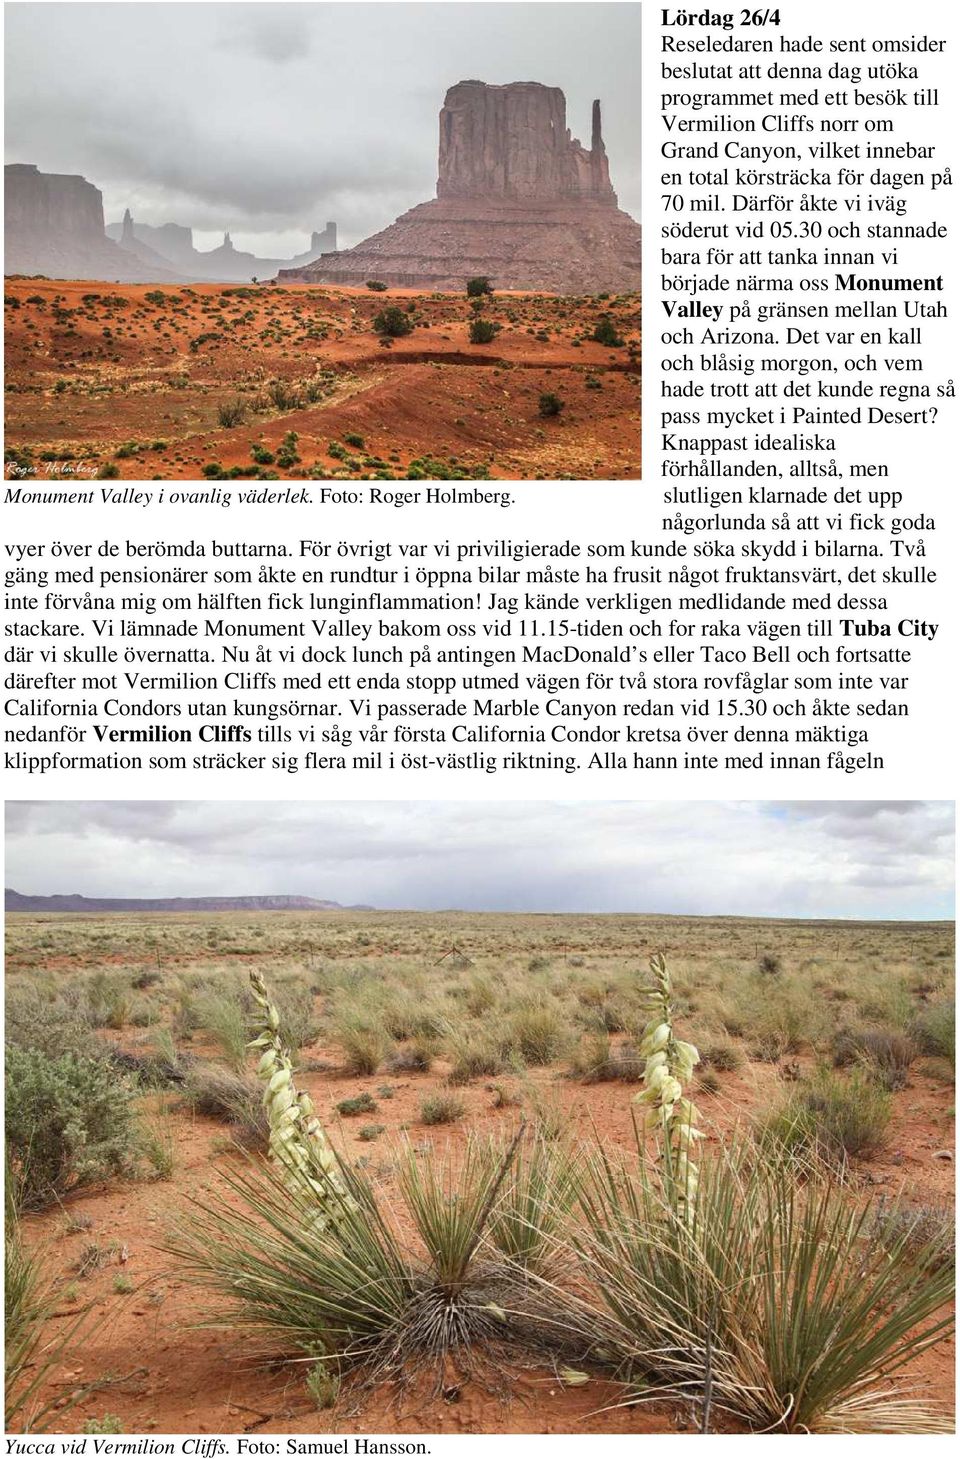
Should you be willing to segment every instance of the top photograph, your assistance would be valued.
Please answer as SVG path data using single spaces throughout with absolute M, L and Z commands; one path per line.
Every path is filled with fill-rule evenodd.
M 18 4 L 6 8 L 4 316 L 6 476 L 47 480 L 629 480 L 641 477 L 641 6 L 633 3 L 233 3 Z

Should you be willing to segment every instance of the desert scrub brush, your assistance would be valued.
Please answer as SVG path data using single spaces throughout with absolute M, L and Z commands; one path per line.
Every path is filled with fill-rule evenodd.
M 634 1102 L 642 1107 L 643 1128 L 656 1130 L 661 1143 L 665 1183 L 680 1212 L 689 1218 L 698 1188 L 698 1170 L 691 1158 L 691 1150 L 702 1135 L 696 1124 L 700 1113 L 683 1091 L 700 1059 L 696 1047 L 676 1037 L 673 1024 L 674 1015 L 670 975 L 663 954 L 654 954 L 649 962 L 654 982 L 646 1001 L 653 1014 L 644 1027 L 638 1053 L 645 1060 L 642 1091 L 634 1096 Z
M 262 975 L 254 970 L 250 976 L 253 998 L 259 1012 L 256 1017 L 260 1031 L 250 1043 L 250 1048 L 263 1050 L 256 1072 L 265 1085 L 263 1099 L 270 1126 L 269 1149 L 271 1155 L 290 1177 L 288 1184 L 292 1195 L 302 1199 L 305 1182 L 316 1198 L 317 1209 L 312 1218 L 316 1222 L 336 1224 L 353 1201 L 342 1178 L 339 1162 L 314 1111 L 309 1095 L 296 1089 L 293 1077 L 293 1062 L 280 1034 L 280 1013 L 268 996 Z

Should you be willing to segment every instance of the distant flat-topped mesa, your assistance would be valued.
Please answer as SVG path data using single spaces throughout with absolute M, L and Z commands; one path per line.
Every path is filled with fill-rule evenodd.
M 171 281 L 177 275 L 158 258 L 158 267 L 152 270 L 105 235 L 102 193 L 82 176 L 41 173 L 34 164 L 7 164 L 4 171 L 5 191 L 5 233 L 4 262 L 5 272 L 61 278 L 86 278 L 128 282 Z
M 641 227 L 618 207 L 602 136 L 600 102 L 594 101 L 590 150 L 570 135 L 563 91 L 534 81 L 495 85 L 469 79 L 449 88 L 439 118 L 439 172 L 436 199 L 411 209 L 389 227 L 350 250 L 323 256 L 305 268 L 280 270 L 279 280 L 354 285 L 375 279 L 392 286 L 460 290 L 468 277 L 487 276 L 495 287 L 571 294 L 640 291 Z

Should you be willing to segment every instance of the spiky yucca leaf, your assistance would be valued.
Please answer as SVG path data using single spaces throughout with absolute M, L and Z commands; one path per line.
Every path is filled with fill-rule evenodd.
M 520 1145 L 513 1163 L 504 1181 L 489 1222 L 489 1237 L 493 1244 L 508 1260 L 528 1272 L 543 1273 L 553 1253 L 573 1197 L 575 1167 L 568 1152 L 534 1134 L 531 1140 Z
M 5 1278 L 4 1283 L 5 1429 L 25 1433 L 45 1431 L 53 1418 L 61 1419 L 86 1391 L 85 1387 L 55 1389 L 50 1396 L 44 1397 L 43 1389 L 73 1341 L 82 1333 L 87 1339 L 98 1323 L 88 1324 L 89 1309 L 84 1307 L 64 1329 L 50 1335 L 45 1326 L 56 1306 L 56 1291 L 44 1275 L 40 1254 L 27 1249 L 22 1239 L 15 1196 L 15 1179 L 8 1167 L 5 1195 Z
M 515 1156 L 523 1129 L 522 1124 L 509 1146 L 504 1149 L 476 1138 L 468 1140 L 461 1160 L 456 1165 L 447 1157 L 431 1154 L 424 1160 L 408 1144 L 398 1167 L 401 1192 L 427 1252 L 435 1284 L 448 1299 L 455 1300 L 469 1281 L 473 1261 L 485 1236 L 499 1193 Z
M 336 1188 L 326 1183 L 325 1168 L 311 1155 L 305 1168 L 251 1165 L 241 1173 L 222 1176 L 242 1204 L 237 1210 L 220 1202 L 196 1203 L 196 1212 L 169 1239 L 167 1248 L 185 1262 L 186 1277 L 231 1299 L 231 1307 L 222 1317 L 224 1325 L 239 1325 L 283 1336 L 305 1351 L 340 1355 L 349 1360 L 363 1356 L 401 1317 L 412 1290 L 413 1274 L 393 1229 L 384 1221 L 373 1188 L 359 1172 L 338 1165 Z M 324 1222 L 315 1221 L 317 1181 L 325 1183 Z M 344 1194 L 338 1207 L 334 1191 L 340 1186 Z

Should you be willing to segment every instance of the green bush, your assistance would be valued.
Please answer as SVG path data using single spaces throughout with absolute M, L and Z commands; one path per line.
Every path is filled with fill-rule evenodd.
M 499 331 L 501 326 L 493 321 L 478 317 L 471 321 L 469 329 L 469 338 L 471 343 L 478 344 L 491 342 Z
M 386 308 L 376 315 L 373 320 L 373 329 L 378 333 L 389 338 L 396 338 L 407 335 L 413 331 L 413 323 L 406 312 L 394 305 Z
M 457 1122 L 464 1114 L 464 1105 L 462 1100 L 451 1094 L 436 1094 L 427 1097 L 421 1102 L 420 1111 L 421 1120 L 426 1125 L 433 1125 Z
M 490 279 L 486 277 L 478 276 L 468 280 L 466 284 L 466 292 L 469 297 L 479 297 L 484 295 L 491 294 L 493 290 Z
M 5 1126 L 8 1156 L 25 1208 L 39 1209 L 59 1199 L 67 1190 L 129 1169 L 135 1144 L 130 1089 L 103 1062 L 68 1053 L 53 1060 L 39 1050 L 7 1049 Z
M 539 414 L 544 418 L 558 416 L 564 408 L 564 402 L 559 396 L 552 392 L 545 392 L 540 395 L 538 405 Z
M 377 280 L 368 280 L 366 283 L 366 287 L 370 290 L 376 292 L 383 292 L 387 290 L 387 283 Z
M 604 315 L 597 323 L 591 336 L 593 341 L 612 348 L 623 347 L 624 339 L 618 334 L 612 319 L 608 315 Z

